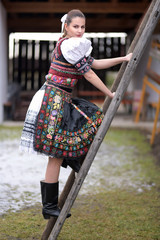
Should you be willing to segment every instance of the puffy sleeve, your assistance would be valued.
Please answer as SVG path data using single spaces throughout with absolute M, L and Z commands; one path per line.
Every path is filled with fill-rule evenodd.
M 61 50 L 62 54 L 67 61 L 73 65 L 74 65 L 77 70 L 83 74 L 87 72 L 88 72 L 91 67 L 92 63 L 94 60 L 94 58 L 90 56 L 92 50 L 91 41 L 85 38 L 69 38 L 62 42 L 61 46 Z

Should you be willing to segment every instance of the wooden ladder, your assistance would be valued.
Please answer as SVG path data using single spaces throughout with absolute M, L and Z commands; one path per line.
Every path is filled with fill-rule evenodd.
M 104 119 L 93 141 L 79 172 L 76 178 L 73 169 L 69 177 L 62 193 L 59 200 L 59 206 L 62 207 L 61 213 L 57 219 L 53 218 L 50 218 L 42 235 L 42 240 L 56 240 L 62 228 L 65 221 L 66 217 L 72 206 L 78 194 L 92 163 L 97 152 L 109 128 L 113 118 L 119 106 L 133 74 L 134 73 L 142 55 L 145 47 L 160 17 L 160 0 L 152 0 L 150 6 L 143 19 L 136 35 L 128 51 L 129 52 L 133 52 L 132 60 L 128 63 L 123 63 L 121 67 L 118 75 L 112 87 L 112 91 L 117 91 L 111 102 L 108 97 L 105 101 L 103 110 L 105 114 Z

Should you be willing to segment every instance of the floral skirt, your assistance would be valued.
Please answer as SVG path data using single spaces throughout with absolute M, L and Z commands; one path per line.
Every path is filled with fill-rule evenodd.
M 55 86 L 48 85 L 44 85 L 34 96 L 31 102 L 27 112 L 22 133 L 20 147 L 21 151 L 38 153 L 47 155 L 47 156 L 59 158 L 63 159 L 63 163 L 62 166 L 66 167 L 68 162 L 83 159 L 86 155 L 93 140 L 98 128 L 102 122 L 103 116 L 102 111 L 94 104 L 83 99 L 77 98 L 72 98 L 71 93 L 60 88 Z

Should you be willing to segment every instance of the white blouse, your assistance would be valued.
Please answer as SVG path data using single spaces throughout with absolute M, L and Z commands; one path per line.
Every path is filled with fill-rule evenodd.
M 73 37 L 63 41 L 61 45 L 61 51 L 63 56 L 68 62 L 76 67 L 78 71 L 79 71 L 84 74 L 85 73 L 91 68 L 92 63 L 94 59 L 93 58 L 89 56 L 91 54 L 92 50 L 91 41 L 85 38 L 77 38 Z

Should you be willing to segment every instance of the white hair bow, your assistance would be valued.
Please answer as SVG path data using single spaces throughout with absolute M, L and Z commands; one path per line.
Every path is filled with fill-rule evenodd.
M 61 27 L 61 33 L 63 33 L 64 27 L 65 22 L 67 17 L 67 14 L 65 14 L 61 19 L 62 24 Z

